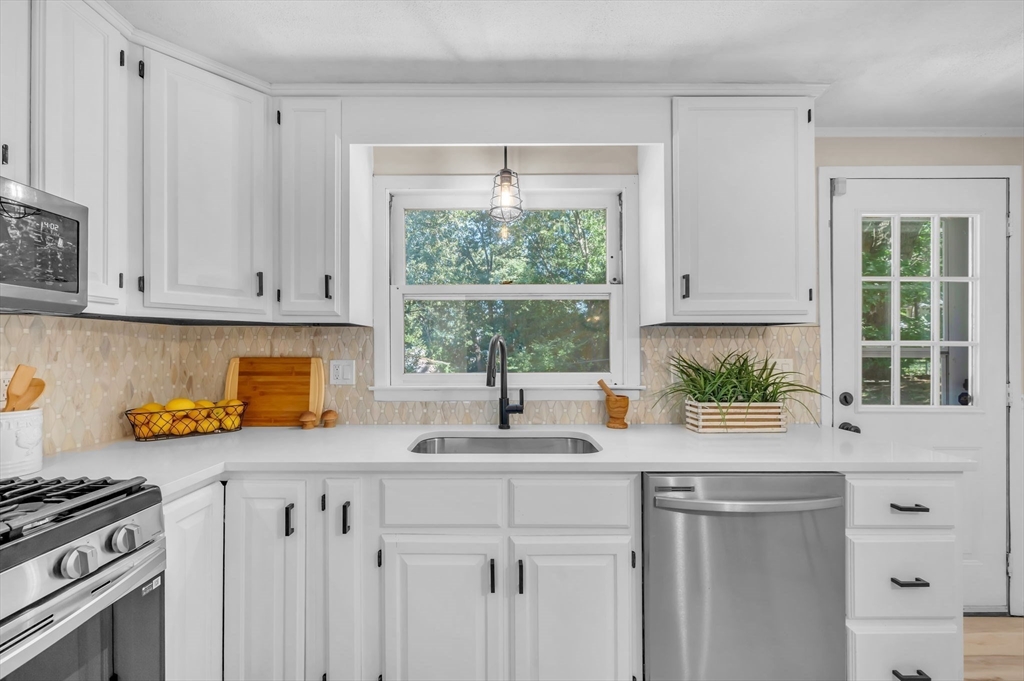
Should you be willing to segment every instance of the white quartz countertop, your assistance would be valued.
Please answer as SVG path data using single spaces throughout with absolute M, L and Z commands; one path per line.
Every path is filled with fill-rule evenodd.
M 874 439 L 867 436 L 813 425 L 793 425 L 785 434 L 695 434 L 678 425 L 640 425 L 617 431 L 600 426 L 515 426 L 509 431 L 500 431 L 494 426 L 368 425 L 304 431 L 297 428 L 245 428 L 239 432 L 152 442 L 118 441 L 104 446 L 45 457 L 41 476 L 142 477 L 161 487 L 165 500 L 171 500 L 206 483 L 237 472 L 325 473 L 338 472 L 468 473 L 677 472 L 782 472 L 815 471 L 894 473 L 955 472 L 975 469 L 975 462 L 955 455 Z M 414 441 L 428 433 L 465 433 L 503 437 L 527 434 L 583 434 L 602 447 L 598 453 L 558 455 L 516 454 L 420 454 L 409 451 Z

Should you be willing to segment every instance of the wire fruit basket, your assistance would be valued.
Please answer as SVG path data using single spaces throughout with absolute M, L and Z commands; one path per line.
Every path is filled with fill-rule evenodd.
M 207 407 L 199 405 L 189 409 L 173 410 L 145 411 L 138 409 L 132 409 L 125 412 L 125 416 L 129 420 L 136 441 L 151 441 L 238 431 L 241 429 L 244 413 L 248 405 L 247 401 L 237 404 Z

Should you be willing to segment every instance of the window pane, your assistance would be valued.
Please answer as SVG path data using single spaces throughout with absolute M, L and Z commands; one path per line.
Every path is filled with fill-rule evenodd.
M 973 401 L 971 390 L 971 347 L 940 347 L 940 356 L 942 364 L 939 372 L 940 390 L 940 405 L 969 406 Z
M 601 209 L 527 211 L 520 221 L 506 226 L 490 217 L 485 210 L 405 210 L 406 283 L 413 285 L 481 284 L 607 284 L 607 238 L 606 211 Z
M 966 282 L 941 282 L 939 286 L 940 295 L 939 318 L 940 339 L 950 341 L 971 341 L 971 315 L 970 284 Z
M 486 371 L 488 345 L 493 334 L 499 333 L 506 339 L 510 372 L 524 373 L 545 372 L 610 372 L 609 300 L 410 300 L 405 300 L 404 372 L 409 373 L 477 373 Z
M 929 405 L 931 401 L 931 370 L 930 347 L 901 347 L 900 352 L 900 401 L 902 405 Z
M 942 217 L 940 221 L 940 229 L 939 258 L 940 276 L 959 277 L 971 276 L 971 267 L 970 230 L 971 219 L 966 217 Z
M 902 217 L 900 225 L 900 276 L 909 277 L 930 276 L 931 270 L 931 219 L 927 217 Z
M 891 312 L 891 282 L 864 282 L 862 286 L 862 340 L 892 340 Z
M 927 282 L 901 282 L 900 287 L 900 340 L 931 340 L 931 335 L 931 305 L 930 301 L 931 285 Z
M 862 350 L 862 366 L 861 403 L 865 405 L 888 405 L 892 404 L 891 391 L 891 347 L 864 346 Z
M 862 218 L 862 276 L 892 276 L 892 251 L 891 218 Z

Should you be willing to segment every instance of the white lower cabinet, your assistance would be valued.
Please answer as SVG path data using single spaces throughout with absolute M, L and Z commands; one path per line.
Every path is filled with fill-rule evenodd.
M 502 591 L 498 573 L 502 563 L 501 538 L 492 536 L 406 535 L 383 535 L 383 614 L 385 661 L 384 678 L 391 680 L 473 681 L 504 678 L 502 660 L 502 630 L 505 595 Z
M 849 678 L 861 681 L 895 681 L 897 672 L 906 677 L 929 677 L 936 681 L 947 681 L 963 678 L 963 659 L 961 651 L 961 636 L 957 626 L 953 622 L 904 624 L 855 622 L 848 625 L 848 644 Z
M 222 616 L 224 564 L 224 485 L 216 482 L 163 506 L 164 514 L 167 557 L 166 578 L 165 642 L 166 678 L 176 681 L 205 681 L 222 678 Z
M 264 680 L 298 680 L 304 677 L 305 555 L 305 485 L 304 481 L 252 480 L 230 480 L 227 485 L 225 518 L 224 677 L 233 681 Z
M 631 647 L 631 538 L 627 536 L 544 536 L 540 537 L 512 537 L 513 563 L 517 572 L 514 590 L 514 623 L 512 641 L 513 678 L 518 680 L 533 679 L 630 679 Z
M 326 612 L 315 620 L 325 622 L 322 648 L 327 677 L 332 681 L 354 681 L 364 678 L 362 671 L 363 623 L 362 590 L 362 567 L 366 562 L 364 547 L 365 524 L 361 520 L 365 509 L 362 500 L 361 480 L 357 478 L 324 480 L 321 508 L 324 512 L 324 555 L 320 570 L 315 562 L 310 567 L 309 574 L 318 576 L 326 584 L 318 584 L 312 578 L 307 596 L 310 609 L 323 604 Z M 309 659 L 318 659 L 313 641 L 320 640 L 312 622 L 306 636 Z M 310 677 L 317 678 L 316 668 L 310 670 Z M 310 562 L 314 561 L 310 546 Z

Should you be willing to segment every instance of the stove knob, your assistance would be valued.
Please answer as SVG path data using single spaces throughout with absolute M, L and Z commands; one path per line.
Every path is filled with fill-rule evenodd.
M 65 555 L 60 564 L 60 572 L 66 578 L 73 579 L 77 579 L 87 575 L 95 570 L 98 566 L 98 554 L 95 547 L 89 545 L 85 545 L 74 548 Z
M 128 524 L 117 529 L 114 533 L 111 540 L 111 545 L 113 550 L 118 553 L 127 553 L 136 550 L 142 542 L 141 528 L 136 524 Z

